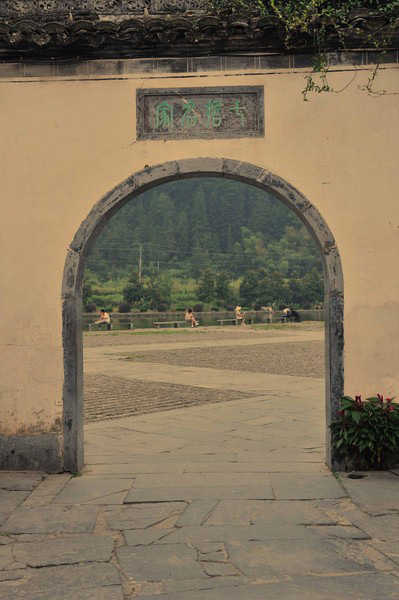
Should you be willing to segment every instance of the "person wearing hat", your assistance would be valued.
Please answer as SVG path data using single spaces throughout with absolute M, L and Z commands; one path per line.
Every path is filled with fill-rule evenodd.
M 245 325 L 245 313 L 241 312 L 241 308 L 243 307 L 237 305 L 235 309 L 235 314 L 237 321 L 241 320 L 241 325 Z

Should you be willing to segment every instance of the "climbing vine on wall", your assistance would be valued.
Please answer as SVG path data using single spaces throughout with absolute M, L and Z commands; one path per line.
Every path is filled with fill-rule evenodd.
M 273 20 L 279 25 L 287 50 L 298 51 L 311 43 L 314 54 L 312 72 L 306 76 L 306 83 L 303 93 L 304 101 L 310 92 L 336 92 L 328 83 L 328 53 L 331 49 L 347 51 L 351 48 L 365 48 L 380 51 L 382 56 L 392 45 L 399 32 L 399 0 L 223 0 L 209 0 L 214 10 L 221 15 L 233 12 L 251 12 Z M 384 94 L 385 90 L 375 90 L 374 86 L 380 65 L 378 63 L 364 86 L 359 86 L 373 96 Z

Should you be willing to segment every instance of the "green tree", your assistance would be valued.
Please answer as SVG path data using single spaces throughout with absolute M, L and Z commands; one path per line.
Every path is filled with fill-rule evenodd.
M 129 281 L 126 285 L 122 290 L 123 298 L 127 303 L 132 304 L 138 303 L 143 298 L 144 292 L 144 287 L 138 276 L 135 272 L 131 277 Z
M 190 233 L 189 228 L 189 220 L 188 215 L 186 211 L 181 211 L 178 215 L 177 219 L 176 242 L 177 247 L 182 251 L 186 252 L 189 248 Z
M 271 275 L 271 283 L 273 291 L 273 301 L 278 304 L 283 303 L 288 303 L 288 297 L 287 288 L 285 284 L 284 278 L 280 272 L 273 272 Z
M 156 308 L 160 303 L 165 304 L 169 306 L 171 302 L 172 283 L 170 278 L 166 275 L 162 275 L 158 278 L 150 278 L 147 284 L 144 288 L 144 296 L 146 301 L 151 308 Z
M 258 303 L 264 306 L 270 305 L 274 303 L 275 297 L 271 279 L 270 276 L 266 276 L 261 278 L 258 283 L 256 292 L 256 296 Z
M 281 273 L 275 271 L 269 275 L 260 279 L 258 286 L 258 301 L 261 305 L 274 304 L 289 303 L 289 290 Z
M 93 287 L 91 281 L 85 278 L 83 285 L 82 295 L 83 305 L 85 305 L 89 302 L 90 302 L 93 291 Z
M 196 248 L 200 248 L 206 251 L 210 248 L 211 243 L 211 239 L 208 220 L 207 209 L 205 198 L 205 193 L 203 188 L 200 185 L 193 196 L 191 203 L 191 232 L 193 247 Z
M 213 302 L 216 298 L 216 275 L 215 271 L 210 268 L 208 268 L 203 271 L 201 276 L 199 280 L 196 292 L 197 298 L 201 301 L 208 303 Z
M 153 192 L 150 200 L 147 217 L 147 222 L 145 227 L 146 233 L 146 242 L 144 245 L 145 253 L 149 260 L 167 260 L 172 256 L 176 246 L 176 213 L 173 201 L 163 189 L 160 193 Z
M 252 269 L 245 273 L 239 288 L 240 297 L 242 301 L 245 306 L 251 306 L 255 303 L 258 298 L 258 294 L 259 272 Z
M 270 273 L 278 272 L 283 276 L 284 290 L 290 302 L 300 303 L 295 285 L 290 283 L 292 279 L 301 279 L 315 267 L 322 278 L 322 267 L 319 253 L 313 241 L 295 214 L 278 200 L 261 190 L 240 182 L 214 178 L 198 178 L 171 182 L 145 192 L 125 205 L 108 223 L 101 232 L 88 258 L 88 272 L 95 276 L 93 280 L 94 292 L 102 295 L 101 287 L 112 287 L 115 294 L 121 294 L 130 276 L 128 298 L 135 298 L 134 303 L 141 302 L 151 285 L 148 278 L 156 279 L 159 286 L 159 271 L 184 284 L 190 278 L 198 280 L 205 269 L 210 268 L 214 273 L 226 272 L 235 279 L 244 276 L 241 295 L 244 306 L 253 304 L 257 300 L 251 290 L 254 286 L 246 281 L 246 274 L 255 270 L 258 280 L 264 279 Z M 141 243 L 143 252 L 143 279 L 141 287 L 130 275 L 138 267 Z M 216 292 L 207 295 L 216 302 Z M 234 289 L 238 296 L 239 282 Z M 153 299 L 156 295 L 155 288 L 151 293 Z M 162 300 L 167 302 L 162 291 Z M 310 286 L 307 279 L 304 286 Z M 192 303 L 192 295 L 187 297 Z
M 301 287 L 302 303 L 309 303 L 322 302 L 324 297 L 324 282 L 322 274 L 314 268 L 303 277 L 301 283 Z
M 289 279 L 287 285 L 289 293 L 289 302 L 296 305 L 303 305 L 302 298 L 302 292 L 301 281 L 296 275 Z
M 231 276 L 227 272 L 223 271 L 216 274 L 215 281 L 215 296 L 217 301 L 224 307 L 229 301 L 231 294 L 229 285 L 231 281 Z

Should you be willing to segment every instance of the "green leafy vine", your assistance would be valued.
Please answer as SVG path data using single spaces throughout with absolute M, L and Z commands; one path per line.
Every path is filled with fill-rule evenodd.
M 314 53 L 312 71 L 306 76 L 303 97 L 306 102 L 309 93 L 336 92 L 329 84 L 327 78 L 329 70 L 328 52 L 332 49 L 349 53 L 351 48 L 359 49 L 364 48 L 377 50 L 382 57 L 397 41 L 399 33 L 399 0 L 209 0 L 213 10 L 219 14 L 230 14 L 234 12 L 244 12 L 274 19 L 276 24 L 281 30 L 286 50 L 297 51 L 304 47 L 309 48 L 309 39 Z M 365 85 L 358 86 L 372 96 L 379 96 L 387 93 L 387 90 L 376 90 L 375 85 L 380 67 L 379 62 L 369 76 Z

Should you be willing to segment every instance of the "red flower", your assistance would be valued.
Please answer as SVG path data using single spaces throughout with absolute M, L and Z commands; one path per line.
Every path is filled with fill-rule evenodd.
M 340 416 L 343 416 L 345 413 L 345 411 L 343 410 L 339 410 L 337 414 Z
M 390 405 L 386 407 L 386 411 L 389 412 L 394 411 L 394 406 Z
M 357 405 L 361 405 L 362 403 L 361 396 L 359 395 L 360 396 L 355 396 L 355 401 Z
M 378 394 L 377 395 L 377 396 L 381 404 L 383 403 L 384 399 L 382 395 Z
M 390 404 L 392 402 L 392 398 L 386 398 L 385 400 L 387 404 Z

